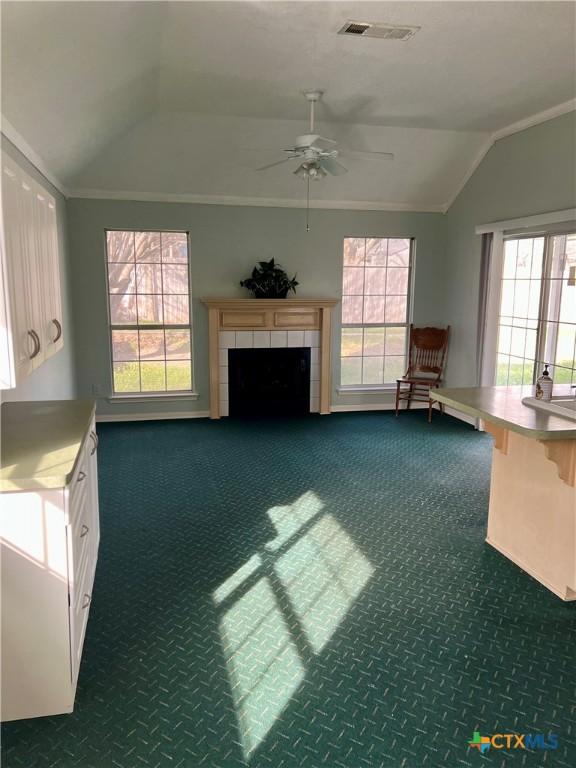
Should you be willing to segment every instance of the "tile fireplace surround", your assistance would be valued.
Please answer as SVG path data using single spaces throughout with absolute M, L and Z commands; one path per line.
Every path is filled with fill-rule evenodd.
M 311 347 L 310 412 L 330 413 L 330 373 L 331 310 L 338 303 L 339 299 L 244 299 L 204 298 L 202 303 L 207 304 L 209 311 L 210 418 L 217 419 L 228 414 L 228 348 Z

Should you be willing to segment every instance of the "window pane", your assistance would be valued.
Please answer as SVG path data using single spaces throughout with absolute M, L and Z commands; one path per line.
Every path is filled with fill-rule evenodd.
M 511 328 L 507 325 L 500 325 L 498 339 L 498 352 L 505 354 L 510 354 L 511 336 Z
M 405 322 L 407 315 L 407 296 L 391 296 L 386 298 L 385 322 L 388 323 Z
M 381 356 L 384 354 L 385 334 L 385 329 L 376 327 L 368 327 L 364 329 L 364 341 L 363 352 L 364 356 Z
M 506 280 L 508 279 L 502 281 L 501 304 L 500 314 L 503 316 L 512 316 L 514 303 L 514 290 L 515 284 L 513 280 Z
M 387 260 L 388 240 L 384 238 L 368 238 L 366 242 L 366 265 L 374 267 L 379 266 L 386 267 Z
M 516 272 L 516 259 L 518 247 L 518 239 L 510 240 L 505 242 L 504 251 L 503 279 L 514 279 Z
M 121 362 L 113 364 L 114 386 L 114 391 L 119 393 L 132 392 L 136 392 L 140 391 L 139 363 L 135 362 Z
M 152 331 L 139 331 L 139 338 L 140 359 L 155 360 L 162 360 L 165 358 L 164 335 L 164 330 L 154 330 Z
M 112 356 L 114 361 L 134 361 L 138 360 L 138 331 L 112 330 Z
M 405 372 L 405 360 L 403 356 L 385 356 L 384 375 L 384 381 L 387 383 L 393 383 L 397 378 L 401 378 Z
M 536 352 L 537 334 L 536 330 L 532 329 L 526 329 L 526 336 L 525 357 L 532 361 L 536 359 Z
M 164 294 L 184 294 L 188 293 L 188 270 L 187 266 L 177 265 L 165 265 L 162 267 L 163 287 Z
M 138 319 L 139 324 L 163 324 L 162 298 L 161 295 L 152 296 L 148 295 L 137 295 Z
M 189 310 L 189 299 L 187 295 L 166 295 L 164 298 L 164 321 L 166 325 L 183 325 L 189 323 L 190 319 Z
M 349 266 L 360 266 L 364 264 L 365 250 L 365 238 L 345 238 L 344 243 L 344 265 Z
M 125 263 L 115 263 L 109 265 L 108 271 L 109 287 L 109 293 L 115 293 L 130 294 L 136 292 L 135 273 L 135 268 L 133 264 Z
M 362 329 L 348 328 L 342 328 L 341 345 L 341 355 L 345 357 L 352 357 L 361 355 L 362 351 L 363 333 Z
M 363 361 L 362 384 L 374 385 L 383 383 L 384 363 L 384 357 L 365 357 Z
M 526 318 L 528 315 L 529 293 L 530 284 L 528 280 L 517 280 L 515 284 L 514 305 L 513 313 L 515 317 Z
M 510 359 L 508 355 L 499 354 L 497 358 L 496 377 L 496 385 L 506 385 L 508 380 L 509 360 Z
M 161 233 L 162 255 L 162 259 L 163 263 L 175 263 L 188 264 L 188 239 L 186 233 Z
M 388 269 L 387 276 L 386 292 L 388 295 L 399 294 L 406 294 L 408 290 L 408 269 L 394 268 L 392 269 Z
M 390 239 L 388 249 L 388 267 L 409 267 L 410 247 L 410 239 Z
M 107 232 L 107 253 L 109 262 L 134 262 L 134 233 L 126 231 L 119 232 Z
M 160 233 L 156 232 L 137 232 L 135 235 L 136 262 L 143 263 L 159 263 L 161 260 L 161 242 Z
M 349 357 L 347 358 L 342 358 L 341 363 L 341 381 L 342 385 L 356 385 L 361 384 L 362 366 L 362 357 L 354 358 Z
M 191 365 L 189 361 L 180 361 L 176 362 L 166 362 L 166 387 L 168 391 L 181 390 L 190 390 L 192 385 L 191 378 Z
M 165 391 L 166 387 L 165 370 L 165 362 L 143 362 L 140 364 L 141 372 L 141 385 L 142 391 Z
M 110 318 L 112 324 L 121 325 L 136 324 L 136 297 L 132 295 L 110 295 L 109 299 L 110 303 Z
M 343 271 L 343 295 L 359 295 L 363 294 L 364 284 L 364 267 L 345 267 Z
M 371 267 L 373 268 L 366 268 L 365 273 L 365 295 L 378 295 L 383 296 L 386 292 L 386 268 Z
M 535 238 L 533 242 L 532 259 L 532 264 L 531 277 L 534 279 L 540 280 L 542 277 L 543 260 L 544 250 L 545 238 L 541 237 L 542 238 Z
M 533 242 L 532 237 L 528 239 L 520 239 L 518 245 L 518 249 L 516 267 L 516 279 L 527 279 L 531 277 L 532 257 L 532 250 Z
M 396 328 L 390 327 L 386 328 L 386 342 L 385 351 L 387 356 L 394 355 L 400 355 L 404 356 L 406 352 L 406 347 L 407 333 L 405 325 L 404 327 Z
M 342 320 L 343 324 L 356 324 L 362 322 L 362 316 L 363 300 L 362 296 L 344 296 L 342 300 Z
M 560 323 L 558 326 L 555 361 L 556 365 L 560 365 L 569 368 L 575 368 L 575 359 L 574 361 L 576 338 L 576 326 L 568 324 Z
M 162 294 L 162 273 L 160 265 L 150 264 L 138 264 L 136 267 L 136 274 L 137 292 L 143 294 Z
M 190 332 L 187 330 L 165 330 L 166 355 L 167 359 L 178 360 L 189 360 L 191 357 Z
M 363 323 L 383 323 L 385 320 L 384 312 L 385 308 L 385 298 L 381 296 L 366 296 L 364 299 L 364 310 Z
M 540 280 L 531 280 L 530 283 L 527 318 L 538 319 L 540 310 L 541 282 Z
M 524 357 L 525 344 L 526 340 L 526 330 L 523 328 L 519 328 L 513 327 L 511 333 L 511 345 L 510 354 L 519 357 Z

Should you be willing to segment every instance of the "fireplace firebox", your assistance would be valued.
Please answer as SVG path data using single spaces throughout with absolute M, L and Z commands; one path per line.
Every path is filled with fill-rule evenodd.
M 229 376 L 229 416 L 235 417 L 288 416 L 308 414 L 310 410 L 310 348 L 241 348 L 228 350 Z

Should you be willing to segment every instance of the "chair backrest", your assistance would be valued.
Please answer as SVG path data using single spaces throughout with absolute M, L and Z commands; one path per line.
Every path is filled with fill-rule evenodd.
M 407 376 L 424 376 L 440 378 L 443 371 L 446 356 L 450 326 L 445 328 L 427 327 L 415 328 L 412 323 L 410 326 L 409 355 Z

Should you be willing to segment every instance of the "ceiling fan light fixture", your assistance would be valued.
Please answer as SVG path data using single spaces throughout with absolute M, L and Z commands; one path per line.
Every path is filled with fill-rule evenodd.
M 320 180 L 328 175 L 318 162 L 312 161 L 304 161 L 293 173 L 303 180 L 309 179 L 316 180 Z

